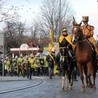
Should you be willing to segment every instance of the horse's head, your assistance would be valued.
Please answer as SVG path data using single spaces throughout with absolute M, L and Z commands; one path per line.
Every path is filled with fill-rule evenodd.
M 72 43 L 75 44 L 79 41 L 81 41 L 83 37 L 83 35 L 82 30 L 80 26 L 82 25 L 80 24 L 75 24 L 77 25 L 73 25 L 72 32 Z

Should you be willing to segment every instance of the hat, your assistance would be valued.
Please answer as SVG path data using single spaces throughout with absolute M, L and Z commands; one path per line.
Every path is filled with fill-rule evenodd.
M 88 22 L 89 21 L 89 17 L 87 16 L 82 16 L 82 21 L 84 22 Z
M 23 57 L 22 53 L 21 55 L 20 53 L 20 57 Z
M 67 30 L 68 29 L 64 28 L 63 27 L 62 32 L 66 32 Z

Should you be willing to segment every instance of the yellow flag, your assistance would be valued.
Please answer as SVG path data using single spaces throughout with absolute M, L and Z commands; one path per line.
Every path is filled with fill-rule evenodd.
M 53 47 L 53 44 L 51 43 L 49 43 L 48 48 L 48 52 L 51 52 Z
M 53 32 L 51 28 L 50 27 L 49 34 L 50 39 L 53 43 Z

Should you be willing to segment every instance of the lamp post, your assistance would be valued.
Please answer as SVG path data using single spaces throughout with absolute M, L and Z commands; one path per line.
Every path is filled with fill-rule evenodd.
M 3 35 L 3 63 L 2 72 L 2 76 L 4 76 L 5 70 L 4 59 L 5 61 L 4 57 L 5 59 L 5 53 L 4 42 L 5 38 L 4 40 L 4 32 Z
M 96 36 L 96 42 L 98 45 L 98 33 Z M 98 14 L 98 0 L 97 1 L 97 16 Z
M 0 47 L 3 54 L 2 59 L 3 57 L 2 64 L 2 76 L 4 76 L 4 68 L 5 70 L 4 63 L 4 53 L 5 55 L 4 50 L 4 33 L 0 33 Z
M 59 30 L 58 35 L 60 35 L 61 31 L 61 0 L 59 0 Z

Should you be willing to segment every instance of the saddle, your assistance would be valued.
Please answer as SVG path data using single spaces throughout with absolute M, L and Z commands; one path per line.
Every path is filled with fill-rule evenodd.
M 94 51 L 95 53 L 95 48 L 92 42 L 91 42 L 87 39 L 88 42 L 93 52 Z
M 93 52 L 93 57 L 95 57 L 98 58 L 98 57 L 96 57 L 96 53 L 97 54 L 95 50 L 94 44 L 88 40 L 87 40 Z

